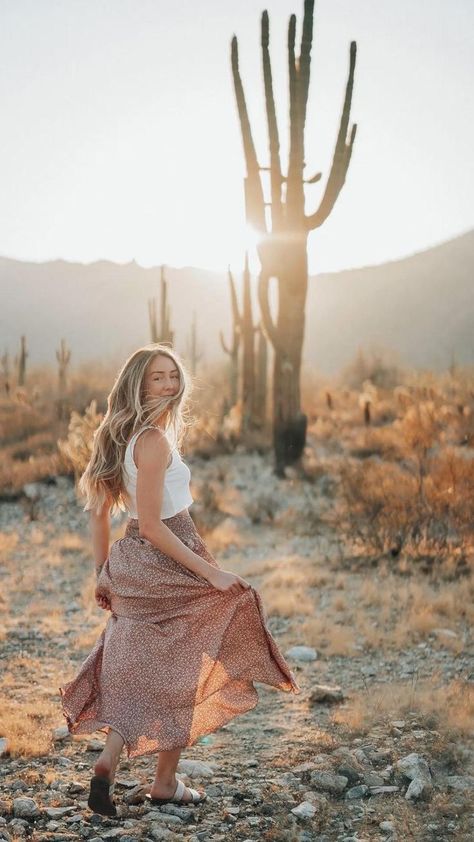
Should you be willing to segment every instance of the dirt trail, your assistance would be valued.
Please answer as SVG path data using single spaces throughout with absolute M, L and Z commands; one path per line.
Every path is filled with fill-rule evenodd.
M 344 616 L 368 578 L 376 588 L 385 586 L 376 570 L 357 572 L 338 567 L 341 539 L 323 520 L 333 501 L 323 483 L 282 482 L 272 476 L 270 457 L 240 454 L 190 463 L 202 489 L 212 487 L 216 502 L 215 527 L 206 540 L 221 566 L 241 574 L 260 590 L 269 611 L 269 626 L 284 653 L 294 645 L 315 646 L 318 657 L 307 662 L 289 658 L 302 688 L 301 696 L 288 695 L 258 683 L 259 706 L 183 752 L 179 772 L 185 783 L 207 789 L 209 801 L 196 808 L 165 807 L 151 810 L 142 801 L 143 789 L 153 778 L 155 757 L 122 759 L 117 777 L 116 798 L 122 817 L 108 820 L 91 814 L 86 805 L 89 778 L 104 734 L 72 738 L 56 731 L 52 750 L 46 750 L 51 729 L 63 727 L 57 687 L 73 675 L 108 619 L 94 604 L 92 567 L 85 520 L 68 480 L 42 488 L 36 521 L 30 522 L 17 504 L 4 504 L 0 509 L 5 580 L 2 608 L 4 638 L 0 641 L 3 676 L 2 694 L 8 700 L 3 737 L 14 745 L 27 717 L 32 728 L 27 745 L 38 747 L 39 756 L 2 756 L 0 763 L 0 839 L 151 839 L 251 841 L 328 840 L 468 840 L 474 835 L 474 819 L 469 811 L 474 780 L 473 741 L 445 733 L 438 723 L 422 717 L 416 704 L 402 716 L 378 713 L 374 701 L 377 689 L 400 681 L 412 686 L 437 671 L 444 682 L 474 676 L 471 648 L 468 643 L 457 653 L 431 638 L 407 647 L 364 647 Z M 307 619 L 328 623 L 329 634 L 340 628 L 359 647 L 337 655 L 304 637 Z M 430 780 L 418 799 L 405 798 L 410 778 L 398 768 L 397 761 L 413 753 L 428 761 Z M 373 713 L 367 725 L 333 717 L 359 694 Z M 345 701 L 330 703 L 311 701 L 312 692 L 321 684 L 339 685 Z M 296 605 L 286 616 L 278 610 L 282 578 L 296 597 Z M 298 615 L 298 599 L 309 600 L 314 609 Z M 212 514 L 196 504 L 196 518 L 210 521 Z M 377 623 L 377 609 L 368 605 L 363 614 Z M 185 765 L 190 760 L 203 762 L 200 772 Z M 113 539 L 122 535 L 124 524 L 113 525 Z M 23 516 L 22 531 L 15 544 L 15 526 Z M 340 597 L 342 606 L 336 617 L 334 600 Z M 291 527 L 304 517 L 305 529 Z

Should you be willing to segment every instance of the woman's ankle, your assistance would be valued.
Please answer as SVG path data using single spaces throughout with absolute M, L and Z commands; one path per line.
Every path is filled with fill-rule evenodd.
M 170 773 L 166 772 L 161 772 L 155 776 L 154 786 L 159 786 L 160 784 L 164 786 L 171 786 L 176 784 L 176 773 L 174 772 Z

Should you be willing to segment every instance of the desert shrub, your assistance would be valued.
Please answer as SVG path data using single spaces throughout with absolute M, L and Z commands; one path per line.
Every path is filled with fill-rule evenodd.
M 364 382 L 370 380 L 373 385 L 378 388 L 391 389 L 404 381 L 405 372 L 395 353 L 385 349 L 372 348 L 365 351 L 360 348 L 352 361 L 343 369 L 339 378 L 339 385 L 355 389 L 361 389 Z
M 82 475 L 89 461 L 92 452 L 93 440 L 94 434 L 103 417 L 97 410 L 96 400 L 93 400 L 83 415 L 75 411 L 71 412 L 67 438 L 63 440 L 58 440 L 58 449 L 71 466 L 74 472 L 76 480 Z

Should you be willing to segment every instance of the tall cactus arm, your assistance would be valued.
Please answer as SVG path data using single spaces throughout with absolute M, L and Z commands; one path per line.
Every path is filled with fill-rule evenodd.
M 310 73 L 311 51 L 313 35 L 313 22 L 314 0 L 305 0 L 299 63 L 298 76 L 299 116 L 300 122 L 304 126 L 306 118 L 307 103 L 310 79 Z
M 234 281 L 229 265 L 228 267 L 228 274 L 230 287 L 231 299 L 232 312 L 233 316 L 234 324 L 241 328 L 242 326 L 243 319 L 239 311 L 237 295 Z
M 350 114 L 356 57 L 356 42 L 352 41 L 350 47 L 350 66 L 346 86 L 344 103 L 331 169 L 323 196 L 318 209 L 312 214 L 305 217 L 307 229 L 312 230 L 322 225 L 329 215 L 343 186 L 351 158 L 353 145 L 356 137 L 357 124 L 353 124 L 350 135 L 349 143 L 346 142 Z
M 231 44 L 231 62 L 235 93 L 241 129 L 247 172 L 247 177 L 245 181 L 245 189 L 246 209 L 248 222 L 258 231 L 262 233 L 267 233 L 263 191 L 260 176 L 259 167 L 248 114 L 244 92 L 239 70 L 237 37 L 233 36 Z
M 225 353 L 229 355 L 232 355 L 232 351 L 226 345 L 224 338 L 223 332 L 221 331 L 220 330 L 219 334 L 221 345 Z
M 220 330 L 219 334 L 221 345 L 225 353 L 229 354 L 231 356 L 235 355 L 238 351 L 240 344 L 240 329 L 238 326 L 233 329 L 233 341 L 231 349 L 226 345 L 223 332 Z
M 269 139 L 271 195 L 272 199 L 272 230 L 280 230 L 282 223 L 282 209 L 281 192 L 282 178 L 280 156 L 280 144 L 273 89 L 271 64 L 269 50 L 269 20 L 268 11 L 263 11 L 261 21 L 261 38 L 264 84 L 267 119 Z
M 269 302 L 269 283 L 271 276 L 263 267 L 259 275 L 258 292 L 258 296 L 262 320 L 267 337 L 271 342 L 275 350 L 279 349 L 278 333 L 272 318 Z
M 289 106 L 290 128 L 290 148 L 289 157 L 290 167 L 294 157 L 293 151 L 297 142 L 298 122 L 298 95 L 297 74 L 295 56 L 296 15 L 292 14 L 289 21 L 288 36 L 288 61 L 289 83 Z M 290 178 L 290 169 L 288 175 L 288 182 Z

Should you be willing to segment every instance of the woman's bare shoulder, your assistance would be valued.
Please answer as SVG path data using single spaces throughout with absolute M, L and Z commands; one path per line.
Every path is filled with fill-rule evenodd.
M 145 429 L 137 439 L 134 450 L 134 454 L 138 463 L 141 458 L 148 461 L 153 458 L 157 458 L 160 461 L 164 460 L 166 464 L 171 450 L 169 442 L 165 432 L 161 428 L 156 427 Z

